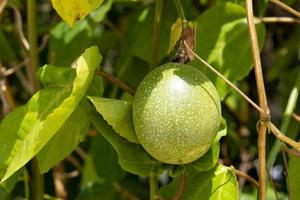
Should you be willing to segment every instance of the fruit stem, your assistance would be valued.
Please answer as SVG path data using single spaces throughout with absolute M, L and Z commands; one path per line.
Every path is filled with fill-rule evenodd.
M 185 171 L 183 172 L 182 173 L 180 177 L 180 180 L 177 192 L 175 195 L 175 197 L 171 200 L 180 200 L 181 198 L 181 196 L 184 190 L 186 180 L 186 176 Z
M 158 188 L 156 178 L 157 177 L 153 174 L 151 174 L 149 178 L 150 192 L 150 200 L 155 200 L 159 199 L 156 197 L 158 197 L 157 192 L 157 186 Z
M 157 65 L 159 53 L 159 38 L 161 22 L 163 8 L 164 0 L 156 0 L 155 14 L 154 23 L 153 41 L 152 48 L 152 52 L 150 62 L 150 70 L 151 70 Z
M 182 21 L 182 23 L 183 29 L 189 28 L 188 27 L 188 22 L 185 15 L 183 7 L 180 0 L 175 0 L 175 2 L 178 14 Z

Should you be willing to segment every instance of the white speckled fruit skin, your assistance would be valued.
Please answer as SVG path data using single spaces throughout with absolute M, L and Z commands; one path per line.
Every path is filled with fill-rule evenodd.
M 148 153 L 156 159 L 162 162 L 172 164 L 183 164 L 191 162 L 199 158 L 208 150 L 217 134 L 221 120 L 221 109 L 219 97 L 215 88 L 205 75 L 198 70 L 190 66 L 177 63 L 168 63 L 157 68 L 148 74 L 139 85 L 133 103 L 133 121 L 137 136 L 141 144 Z

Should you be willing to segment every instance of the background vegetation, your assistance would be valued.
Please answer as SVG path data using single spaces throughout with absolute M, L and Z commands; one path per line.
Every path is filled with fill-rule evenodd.
M 246 17 L 246 2 L 242 0 L 181 0 L 182 6 L 175 5 L 180 1 L 146 0 L 114 0 L 94 1 L 89 4 L 84 1 L 14 0 L 0 0 L 0 113 L 1 117 L 0 134 L 0 177 L 2 181 L 0 188 L 0 199 L 145 199 L 161 197 L 167 199 L 237 199 L 257 199 L 256 180 L 260 180 L 260 199 L 297 199 L 300 195 L 299 152 L 283 144 L 272 134 L 266 134 L 266 146 L 259 149 L 257 129 L 268 128 L 264 121 L 264 115 L 258 112 L 220 78 L 214 74 L 196 59 L 189 63 L 205 73 L 216 86 L 222 101 L 222 113 L 224 120 L 216 142 L 205 156 L 186 166 L 173 166 L 160 163 L 149 156 L 136 141 L 131 127 L 130 106 L 119 99 L 129 101 L 142 78 L 154 67 L 173 60 L 177 53 L 183 24 L 178 18 L 186 18 L 195 31 L 195 52 L 237 86 L 256 103 L 260 101 L 264 93 L 257 92 L 257 86 L 261 85 L 253 69 L 254 64 L 251 49 L 254 43 L 249 40 L 249 29 Z M 254 19 L 257 34 L 266 93 L 272 121 L 287 136 L 297 141 L 299 137 L 300 119 L 299 93 L 300 83 L 300 40 L 299 13 L 281 5 L 276 0 L 253 1 Z M 266 175 L 260 166 L 264 166 L 258 158 L 262 148 L 266 150 Z M 300 2 L 295 0 L 283 0 L 285 4 L 299 11 Z M 267 177 L 266 190 L 259 174 Z M 149 175 L 153 184 L 149 193 Z M 153 190 L 155 183 L 159 183 L 159 189 Z M 116 99 L 107 103 L 103 98 Z M 248 175 L 255 179 L 251 184 Z M 259 104 L 264 111 L 268 108 Z M 180 175 L 187 170 L 187 176 Z

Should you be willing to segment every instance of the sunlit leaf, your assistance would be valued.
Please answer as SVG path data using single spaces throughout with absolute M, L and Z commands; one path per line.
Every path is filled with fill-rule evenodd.
M 5 140 L 0 140 L 0 172 L 1 182 L 6 179 L 23 166 L 41 150 L 51 138 L 63 125 L 77 107 L 79 103 L 84 96 L 87 89 L 93 78 L 94 72 L 100 63 L 101 57 L 96 47 L 91 47 L 85 51 L 76 63 L 76 75 L 72 83 L 68 86 L 49 87 L 38 92 L 29 100 L 27 104 L 16 109 L 14 111 L 7 115 L 0 125 L 0 132 L 1 138 L 5 138 Z
M 182 29 L 182 22 L 181 18 L 178 18 L 176 21 L 171 27 L 170 40 L 168 52 L 171 52 L 180 38 L 181 37 Z
M 100 6 L 103 1 L 104 0 L 75 0 L 77 1 L 71 0 L 52 0 L 52 2 L 53 6 L 58 13 L 62 18 L 65 21 L 72 27 L 75 23 L 83 18 L 98 7 Z

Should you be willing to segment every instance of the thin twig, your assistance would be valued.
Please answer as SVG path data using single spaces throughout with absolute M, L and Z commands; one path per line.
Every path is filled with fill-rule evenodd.
M 179 184 L 178 189 L 173 199 L 171 200 L 180 200 L 181 198 L 182 192 L 183 194 L 185 184 L 186 178 L 185 172 L 183 172 L 180 177 L 180 181 Z
M 271 184 L 272 188 L 273 188 L 276 200 L 280 200 L 279 199 L 275 185 L 272 177 L 270 173 L 270 170 L 266 169 L 267 172 L 268 170 L 268 174 Z
M 248 25 L 248 29 L 250 41 L 251 50 L 254 64 L 254 68 L 256 81 L 257 89 L 259 100 L 259 104 L 260 108 L 264 111 L 260 113 L 260 120 L 264 121 L 270 119 L 269 109 L 268 107 L 267 100 L 264 83 L 262 68 L 261 64 L 259 47 L 258 42 L 256 30 L 255 26 L 254 21 L 253 9 L 252 0 L 246 0 L 246 12 Z M 259 166 L 259 194 L 258 196 L 260 200 L 266 199 L 266 137 L 267 127 L 264 122 L 259 128 L 258 136 Z
M 26 66 L 26 65 L 29 60 L 27 57 L 26 59 L 21 62 L 17 64 L 12 64 L 11 63 L 12 67 L 8 69 L 5 69 L 4 76 L 8 76 L 11 75 L 17 71 L 18 71 L 25 66 Z
M 13 12 L 14 10 L 15 27 L 16 32 L 18 37 L 20 41 L 21 46 L 23 47 L 26 52 L 28 52 L 30 48 L 30 46 L 28 40 L 25 38 L 23 30 L 23 24 L 21 14 L 19 10 L 16 6 L 12 6 Z
M 300 12 L 299 12 L 292 8 L 282 2 L 278 0 L 269 0 L 272 2 L 283 9 L 299 18 L 300 18 Z
M 134 96 L 135 92 L 135 91 L 123 82 L 115 77 L 111 74 L 103 71 L 98 71 L 100 70 L 96 71 L 96 74 L 101 76 L 110 82 L 114 84 L 130 94 L 130 95 Z
M 282 146 L 281 150 L 283 157 L 284 165 L 286 172 L 286 179 L 287 187 L 288 199 L 290 199 L 290 193 L 289 189 L 291 184 L 290 181 L 290 179 L 288 169 L 289 169 L 288 164 L 286 153 L 283 148 Z
M 78 160 L 72 155 L 70 155 L 66 157 L 65 160 L 71 163 L 76 169 L 76 170 L 81 171 L 82 171 L 82 167 Z
M 188 51 L 192 54 L 203 64 L 207 67 L 214 73 L 218 76 L 233 89 L 240 95 L 255 108 L 258 112 L 263 113 L 265 113 L 260 107 L 245 94 L 236 86 L 231 82 L 224 76 L 213 67 L 209 64 L 203 59 L 199 56 L 189 47 L 185 41 L 184 40 L 184 44 Z
M 252 177 L 245 173 L 236 169 L 234 166 L 231 166 L 231 167 L 235 173 L 237 175 L 244 178 L 254 185 L 257 189 L 259 186 L 258 182 Z
M 31 85 L 30 84 L 27 79 L 21 71 L 20 69 L 25 66 L 26 66 L 27 62 L 29 61 L 27 57 L 25 60 L 18 64 L 17 64 L 10 62 L 9 65 L 11 65 L 13 71 L 10 72 L 14 72 L 24 88 L 25 89 L 30 93 L 32 94 L 33 93 L 33 89 Z M 10 71 L 10 69 L 7 70 Z M 16 70 L 13 70 L 14 69 Z
M 299 115 L 295 113 L 292 114 L 292 115 L 294 119 L 295 120 L 299 122 L 300 122 L 300 115 Z
M 264 17 L 262 18 L 255 18 L 255 23 L 300 23 L 300 20 L 296 18 L 290 17 Z
M 300 143 L 293 140 L 285 135 L 271 122 L 269 122 L 269 126 L 271 131 L 280 141 L 284 142 L 289 145 L 293 147 L 297 150 L 300 151 Z
M 79 146 L 78 145 L 75 149 L 75 152 L 80 156 L 82 160 L 85 160 L 87 157 L 87 153 Z
M 300 158 L 300 152 L 298 151 L 293 150 L 289 148 L 286 146 L 283 147 L 283 148 L 285 152 L 292 155 Z
M 151 56 L 150 61 L 150 70 L 154 68 L 157 64 L 159 55 L 159 42 L 160 30 L 162 15 L 163 10 L 164 0 L 156 0 L 155 15 L 154 22 L 154 26 L 153 39 Z
M 0 78 L 0 93 L 2 93 L 3 97 L 3 98 L 6 102 L 9 109 L 6 111 L 4 112 L 8 112 L 17 106 L 16 105 L 16 104 L 13 97 L 12 96 L 11 91 L 6 79 L 3 76 L 2 81 Z
M 38 51 L 39 53 L 44 50 L 47 46 L 50 36 L 47 34 L 43 36 L 42 39 L 41 45 L 38 47 Z

